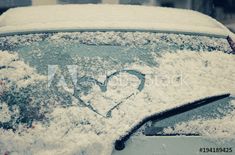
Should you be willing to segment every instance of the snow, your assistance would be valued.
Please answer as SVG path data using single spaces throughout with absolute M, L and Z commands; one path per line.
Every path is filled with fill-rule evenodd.
M 226 37 L 230 33 L 228 29 L 215 20 L 205 15 L 193 11 L 178 9 L 145 6 L 109 5 L 58 5 L 54 6 L 40 6 L 11 9 L 5 13 L 0 18 L 0 34 L 14 33 L 52 31 L 66 31 L 89 30 L 127 30 L 134 31 L 138 30 L 147 31 L 176 32 L 186 33 L 205 34 L 209 35 L 222 36 Z
M 6 103 L 2 103 L 0 106 L 0 110 L 1 108 L 0 113 L 0 122 L 5 122 L 10 121 L 11 113 L 10 115 L 11 111 L 9 111 L 8 106 Z
M 233 111 L 222 118 L 212 119 L 206 119 L 208 120 L 202 119 L 198 119 L 192 120 L 188 122 L 185 122 L 177 124 L 174 127 L 174 129 L 170 128 L 168 128 L 164 129 L 164 133 L 170 134 L 175 133 L 199 133 L 205 136 L 212 137 L 210 138 L 217 139 L 222 139 L 226 141 L 231 140 L 229 139 L 234 139 L 235 131 L 235 130 L 230 130 L 235 128 L 234 117 L 235 119 L 235 110 L 234 110 Z M 229 104 L 233 105 L 234 108 L 235 109 L 235 100 L 231 100 L 231 103 Z
M 229 92 L 235 94 L 235 86 L 234 75 L 235 77 L 234 67 L 235 57 L 221 52 L 195 52 L 181 51 L 177 53 L 166 53 L 160 58 L 155 58 L 161 62 L 159 68 L 149 68 L 148 66 L 136 65 L 129 66 L 129 68 L 137 68 L 141 71 L 147 74 L 146 78 L 151 83 L 146 83 L 146 88 L 138 95 L 125 101 L 118 109 L 113 111 L 111 119 L 107 119 L 100 116 L 91 111 L 87 108 L 74 106 L 75 107 L 64 108 L 56 107 L 50 117 L 51 121 L 49 125 L 45 125 L 38 123 L 34 124 L 35 128 L 29 129 L 23 128 L 14 133 L 10 130 L 0 130 L 0 145 L 1 151 L 9 151 L 13 153 L 20 154 L 74 154 L 72 153 L 95 155 L 99 149 L 101 154 L 107 155 L 112 153 L 112 144 L 118 137 L 122 135 L 147 115 L 162 111 L 173 107 L 178 106 L 190 101 L 208 96 Z M 176 85 L 166 84 L 157 86 L 152 84 L 153 80 L 160 80 L 160 83 L 164 83 L 164 79 L 152 79 L 149 73 L 166 74 L 164 73 L 176 75 L 180 72 L 184 73 L 186 82 L 183 87 L 176 81 Z M 229 121 L 223 121 L 227 132 L 230 136 L 234 135 L 234 121 L 228 117 Z M 205 60 L 209 65 L 205 68 Z M 215 133 L 211 132 L 211 137 Z M 224 131 L 219 129 L 217 132 Z M 109 94 L 112 96 L 117 94 Z M 212 122 L 215 124 L 218 121 Z
M 18 55 L 14 53 L 11 53 L 11 54 L 5 51 L 6 52 L 2 51 L 0 53 L 0 65 L 3 65 L 9 67 L 8 69 L 1 69 L 0 72 L 0 78 L 3 79 L 7 79 L 11 81 L 12 82 L 16 82 L 20 87 L 24 87 L 28 85 L 33 82 L 40 80 L 45 80 L 46 78 L 42 76 L 35 73 L 35 69 L 34 69 L 26 64 L 22 61 L 19 61 Z M 25 79 L 25 77 L 27 77 L 29 76 L 31 77 L 30 80 Z
M 109 103 L 109 99 L 122 100 L 122 97 L 128 96 L 133 91 L 135 94 L 123 102 L 118 108 L 113 110 L 111 119 L 104 117 L 95 113 L 88 108 L 77 105 L 77 100 L 73 99 L 71 106 L 65 108 L 61 106 L 44 107 L 44 105 L 39 104 L 45 109 L 51 108 L 52 112 L 47 115 L 48 123 L 35 121 L 32 128 L 26 128 L 23 124 L 15 131 L 0 129 L 0 155 L 8 151 L 13 154 L 33 154 L 40 155 L 45 154 L 58 155 L 66 154 L 70 155 L 74 154 L 97 155 L 110 155 L 112 151 L 114 141 L 128 131 L 141 120 L 147 116 L 202 98 L 209 96 L 227 93 L 235 94 L 235 59 L 234 55 L 224 53 L 229 50 L 229 46 L 225 39 L 217 38 L 211 38 L 200 36 L 195 37 L 184 35 L 166 34 L 144 33 L 137 32 L 131 33 L 109 32 L 86 32 L 82 33 L 60 33 L 49 36 L 49 40 L 57 45 L 63 45 L 67 43 L 74 43 L 71 38 L 77 38 L 77 44 L 82 43 L 94 45 L 95 43 L 104 44 L 114 43 L 116 45 L 121 45 L 127 48 L 134 46 L 138 46 L 145 45 L 147 40 L 151 40 L 153 44 L 162 45 L 166 44 L 170 47 L 172 43 L 176 45 L 184 43 L 189 44 L 192 48 L 192 50 L 187 49 L 175 51 L 168 51 L 167 48 L 161 53 L 154 52 L 155 46 L 151 57 L 158 65 L 152 66 L 142 62 L 138 59 L 132 63 L 128 63 L 123 66 L 112 64 L 112 60 L 94 57 L 91 58 L 87 57 L 83 59 L 78 56 L 73 58 L 87 67 L 91 69 L 90 72 L 96 69 L 99 74 L 94 74 L 95 78 L 104 82 L 105 78 L 101 72 L 103 69 L 111 72 L 120 68 L 127 70 L 137 70 L 145 75 L 145 88 L 140 92 L 135 93 L 138 83 L 136 77 L 124 72 L 116 78 L 126 83 L 118 86 L 117 82 L 111 80 L 107 87 L 110 91 L 103 93 L 94 85 L 91 92 L 88 96 L 82 96 L 84 100 L 91 100 L 95 97 L 94 105 L 103 115 L 110 108 L 110 104 L 99 104 L 99 100 Z M 10 70 L 0 69 L 0 79 L 10 79 L 13 83 L 5 83 L 8 85 L 16 85 L 20 88 L 35 84 L 37 89 L 41 89 L 42 86 L 35 82 L 41 81 L 47 83 L 47 76 L 41 74 L 24 60 L 21 56 L 14 51 L 0 51 L 0 65 L 15 67 L 14 70 Z M 234 111 L 224 118 L 223 126 L 227 126 L 225 135 L 220 124 L 216 124 L 217 120 L 213 121 L 208 120 L 215 126 L 219 126 L 218 130 L 204 133 L 208 136 L 234 137 L 235 122 L 231 120 L 234 120 Z M 30 43 L 33 48 L 33 42 L 30 38 L 39 42 L 41 34 L 34 35 L 10 36 L 2 38 L 1 43 L 10 42 L 13 47 L 17 46 L 14 44 L 27 45 Z M 5 121 L 9 120 L 9 115 L 16 117 L 18 116 L 18 105 L 15 106 L 15 110 L 10 112 L 6 104 L 1 102 L 2 106 L 0 110 L 0 120 Z M 32 51 L 31 56 L 41 60 L 40 56 L 44 51 Z M 210 45 L 219 51 L 209 51 L 205 45 Z M 29 75 L 32 78 L 22 78 Z M 207 128 L 207 123 L 202 125 Z M 120 91 L 120 96 L 116 94 Z M 44 94 L 40 97 L 48 96 Z M 234 101 L 230 103 L 234 106 Z M 122 52 L 131 52 L 127 50 Z M 165 42 L 162 38 L 166 38 Z M 53 54 L 52 50 L 49 54 Z
M 235 23 L 231 23 L 233 24 L 225 25 L 234 32 L 235 32 Z

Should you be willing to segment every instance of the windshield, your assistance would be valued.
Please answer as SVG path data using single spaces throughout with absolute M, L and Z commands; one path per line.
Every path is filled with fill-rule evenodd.
M 35 147 L 42 151 L 36 142 L 32 147 L 31 141 L 36 141 L 45 144 L 44 150 L 51 149 L 52 145 L 55 150 L 67 148 L 60 148 L 61 143 L 68 145 L 77 151 L 86 150 L 91 140 L 94 148 L 102 148 L 107 151 L 111 148 L 104 149 L 107 144 L 111 144 L 133 126 L 145 117 L 198 99 L 223 93 L 229 93 L 234 94 L 235 74 L 234 70 L 235 60 L 234 55 L 226 54 L 231 49 L 226 39 L 220 38 L 192 35 L 137 32 L 70 32 L 68 33 L 48 33 L 8 36 L 0 38 L 0 68 L 1 90 L 0 94 L 1 110 L 0 123 L 1 131 L 0 136 L 2 148 L 9 143 L 9 140 L 17 140 L 12 135 L 11 131 L 7 132 L 3 129 L 13 129 L 15 134 L 20 132 L 23 144 L 21 151 L 29 146 L 33 148 L 27 151 L 35 152 Z M 20 151 L 16 146 L 12 146 L 14 150 Z M 16 145 L 21 142 L 15 142 Z M 50 137 L 44 136 L 49 134 Z

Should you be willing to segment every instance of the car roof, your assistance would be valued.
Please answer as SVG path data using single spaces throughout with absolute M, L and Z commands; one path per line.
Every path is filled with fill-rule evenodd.
M 159 7 L 141 6 L 119 5 L 104 5 L 100 4 L 98 5 L 86 4 L 84 5 L 61 5 L 43 6 L 23 7 L 11 9 L 4 13 L 0 18 L 0 34 L 19 33 L 61 31 L 79 31 L 87 30 L 92 31 L 101 30 L 140 31 L 149 31 L 192 34 L 197 34 L 219 36 L 226 36 L 229 34 L 229 30 L 224 26 L 212 18 L 198 12 L 189 10 L 168 8 Z
M 230 24 L 225 25 L 234 32 L 235 32 L 235 23 L 232 23 Z

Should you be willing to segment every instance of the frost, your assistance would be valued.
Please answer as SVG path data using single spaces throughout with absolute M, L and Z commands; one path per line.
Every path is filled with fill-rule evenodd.
M 113 142 L 128 131 L 141 120 L 147 116 L 205 97 L 225 93 L 235 94 L 235 73 L 234 69 L 235 63 L 235 56 L 224 52 L 230 50 L 229 46 L 224 39 L 205 37 L 192 37 L 184 35 L 145 33 L 98 32 L 82 33 L 63 33 L 49 34 L 42 39 L 37 39 L 28 46 L 24 41 L 16 42 L 11 40 L 5 41 L 4 48 L 13 47 L 10 51 L 0 51 L 0 66 L 14 67 L 0 70 L 2 78 L 8 86 L 6 91 L 0 97 L 0 102 L 4 109 L 1 113 L 1 120 L 9 121 L 9 115 L 14 116 L 12 120 L 20 123 L 13 123 L 14 132 L 10 130 L 0 129 L 0 153 L 2 154 L 7 151 L 18 154 L 83 154 L 94 155 L 98 154 L 105 155 L 111 154 L 113 147 Z M 135 70 L 145 75 L 145 82 L 143 90 L 139 91 L 138 87 L 141 80 L 136 76 L 123 72 L 110 81 L 107 87 L 108 91 L 104 91 L 95 83 L 81 94 L 81 98 L 87 104 L 82 104 L 78 97 L 70 91 L 58 88 L 58 90 L 48 89 L 46 72 L 42 69 L 44 63 L 56 65 L 57 61 L 53 58 L 59 59 L 63 66 L 64 60 L 68 60 L 78 66 L 77 70 L 81 77 L 88 75 L 100 82 L 104 82 L 108 76 L 118 71 L 129 70 Z M 234 134 L 234 110 L 221 120 L 208 120 L 201 124 L 196 120 L 189 129 L 197 131 L 199 130 L 207 135 L 215 136 L 220 135 L 227 137 Z M 110 117 L 103 116 L 108 109 L 114 105 L 109 101 L 121 101 L 121 104 L 114 108 Z M 78 46 L 71 53 L 75 55 L 68 55 L 68 49 L 73 49 L 70 45 Z M 227 123 L 218 127 L 214 131 L 213 124 L 222 124 L 222 122 Z M 112 58 L 109 59 L 101 54 L 106 53 Z M 96 56 L 85 55 L 90 52 L 96 54 Z M 94 111 L 91 107 L 96 108 L 102 115 Z M 135 92 L 133 96 L 126 98 L 131 92 Z M 11 113 L 11 108 L 16 109 L 16 113 Z M 77 50 L 81 50 L 81 55 L 76 54 Z M 180 124 L 176 129 L 183 130 Z M 83 54 L 81 48 L 86 49 Z M 133 52 L 138 54 L 129 56 Z M 203 128 L 210 128 L 207 132 Z M 120 52 L 117 55 L 113 50 Z M 180 45 L 186 42 L 180 49 Z M 62 51 L 56 51 L 57 47 Z M 25 75 L 30 77 L 24 79 Z M 109 46 L 110 42 L 114 46 Z M 120 85 L 120 81 L 125 82 Z M 184 124 L 184 128 L 189 127 Z
M 0 106 L 0 122 L 5 122 L 10 121 L 11 113 L 8 108 L 8 105 L 6 103 L 2 103 Z
M 25 87 L 31 83 L 32 83 L 36 82 L 34 81 L 45 80 L 45 77 L 37 74 L 34 69 L 26 64 L 22 61 L 20 61 L 18 55 L 15 53 L 10 53 L 6 51 L 0 51 L 0 65 L 6 67 L 6 69 L 4 69 L 4 68 L 0 70 L 0 79 L 10 80 L 11 82 L 15 82 L 20 87 Z
M 151 44 L 153 48 L 157 48 L 156 45 L 164 44 L 164 47 L 167 48 L 167 46 L 173 47 L 177 45 L 181 45 L 183 49 L 187 48 L 191 50 L 207 50 L 211 51 L 213 50 L 224 51 L 228 51 L 230 48 L 226 40 L 218 38 L 202 36 L 198 36 L 178 34 L 155 33 L 145 32 L 125 32 L 127 33 L 110 31 L 111 32 L 72 32 L 74 33 L 68 32 L 64 32 L 52 34 L 42 34 L 20 35 L 1 37 L 0 41 L 1 48 L 12 46 L 20 45 L 21 44 L 25 45 L 29 45 L 33 43 L 41 41 L 48 37 L 48 42 L 60 43 L 64 43 L 68 44 L 68 41 L 72 41 L 72 43 L 80 43 L 94 45 L 108 45 L 137 46 Z

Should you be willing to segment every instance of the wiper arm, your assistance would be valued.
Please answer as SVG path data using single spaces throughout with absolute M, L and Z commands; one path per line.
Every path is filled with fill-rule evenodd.
M 176 115 L 192 110 L 197 108 L 211 103 L 215 101 L 217 101 L 230 96 L 230 94 L 221 94 L 223 95 L 218 95 L 204 98 L 204 99 L 197 100 L 193 102 L 188 103 L 178 107 L 174 108 L 158 113 L 155 114 L 145 118 L 141 121 L 135 126 L 125 135 L 120 138 L 121 139 L 116 140 L 115 145 L 115 149 L 118 150 L 123 150 L 125 147 L 125 143 L 131 136 L 133 134 L 143 125 L 149 121 L 159 121 Z
M 227 38 L 227 40 L 232 50 L 230 53 L 235 54 L 235 43 L 229 35 Z

